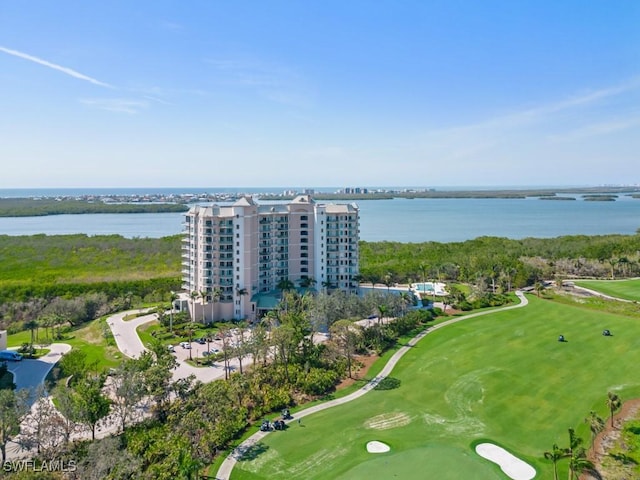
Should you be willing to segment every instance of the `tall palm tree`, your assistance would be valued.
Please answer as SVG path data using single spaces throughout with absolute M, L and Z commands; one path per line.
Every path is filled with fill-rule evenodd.
M 208 297 L 208 293 L 204 290 L 198 291 L 198 295 L 200 299 L 202 307 L 202 320 L 203 326 L 206 322 L 205 313 L 205 303 Z
M 217 302 L 219 302 L 222 296 L 222 291 L 219 287 L 215 287 L 217 288 L 214 288 L 212 293 L 211 312 L 211 317 L 213 323 L 214 317 L 214 307 Z
M 281 291 L 281 292 L 284 296 L 284 292 L 292 290 L 295 286 L 291 280 L 282 278 L 278 283 L 277 282 L 276 288 Z
M 580 447 L 574 453 L 571 457 L 569 467 L 570 479 L 573 480 L 586 470 L 594 469 L 593 463 L 588 460 L 585 452 L 584 448 Z
M 621 398 L 616 394 L 612 392 L 608 392 L 608 397 L 606 401 L 606 404 L 610 412 L 611 416 L 611 426 L 614 427 L 614 414 L 617 410 L 621 408 L 622 404 Z
M 569 438 L 569 453 L 572 458 L 574 454 L 574 450 L 578 448 L 582 443 L 583 439 L 575 434 L 575 430 L 573 428 L 569 428 L 568 430 Z
M 244 288 L 239 288 L 236 293 L 239 297 L 241 305 L 242 305 L 243 301 L 243 297 L 249 294 L 249 293 L 248 289 Z M 241 309 L 242 312 L 244 312 L 244 309 Z
M 392 273 L 388 273 L 384 276 L 383 280 L 383 284 L 387 287 L 387 293 L 391 292 L 390 291 L 390 287 L 394 285 L 395 283 L 392 275 L 390 274 Z
M 568 450 L 560 448 L 557 444 L 553 444 L 551 451 L 544 452 L 544 458 L 552 461 L 553 465 L 554 473 L 554 480 L 558 480 L 557 463 L 560 460 L 568 456 Z
M 195 301 L 197 297 L 198 299 L 199 293 L 195 290 L 190 293 L 190 295 L 192 306 L 192 321 L 195 321 Z
M 28 329 L 30 330 L 31 336 L 30 346 L 30 350 L 33 351 L 36 336 L 37 330 L 39 326 L 38 322 L 34 320 L 29 320 L 31 321 L 26 322 L 24 326 Z
M 591 441 L 591 448 L 593 449 L 595 446 L 595 439 L 598 434 L 604 429 L 605 421 L 600 417 L 598 415 L 595 411 L 590 411 L 589 415 L 584 421 L 589 424 L 590 431 L 592 436 Z
M 170 310 L 170 333 L 173 334 L 173 319 L 175 307 L 174 302 L 178 299 L 178 295 L 173 291 L 171 291 L 170 294 L 170 303 L 171 301 Z

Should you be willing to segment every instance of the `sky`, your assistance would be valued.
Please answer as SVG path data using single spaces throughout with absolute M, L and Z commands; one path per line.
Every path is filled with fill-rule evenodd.
M 77 187 L 443 186 L 614 185 L 640 184 L 640 1 L 631 0 L 425 0 L 221 1 L 117 0 L 101 1 L 0 0 L 0 188 Z

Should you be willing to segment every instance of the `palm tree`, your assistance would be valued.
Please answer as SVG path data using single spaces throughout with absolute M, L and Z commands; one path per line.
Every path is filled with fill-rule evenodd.
M 249 294 L 249 291 L 245 288 L 239 288 L 236 292 L 240 299 L 241 304 L 241 306 L 243 302 L 242 301 L 243 297 Z M 240 311 L 244 312 L 244 308 Z
M 199 294 L 196 290 L 192 291 L 190 295 L 192 306 L 192 321 L 195 321 L 195 301 Z
M 206 291 L 202 289 L 198 294 L 201 300 L 202 308 L 202 320 L 203 326 L 206 322 L 205 315 L 205 303 L 206 301 L 208 296 Z
M 574 450 L 579 447 L 582 443 L 583 439 L 575 434 L 575 430 L 573 428 L 569 428 L 568 430 L 569 438 L 569 453 L 572 458 L 574 454 Z
M 571 480 L 575 479 L 580 474 L 587 470 L 593 469 L 594 467 L 593 463 L 588 460 L 585 452 L 584 448 L 580 447 L 570 458 L 569 470 Z
M 222 291 L 219 287 L 215 287 L 217 288 L 214 288 L 212 293 L 211 312 L 211 319 L 213 323 L 214 317 L 214 307 L 215 303 L 219 302 L 222 296 Z
M 412 295 L 408 292 L 400 292 L 400 297 L 402 301 L 402 311 L 403 317 L 406 313 L 406 312 L 408 305 L 413 303 L 413 299 Z
M 614 426 L 614 413 L 621 407 L 622 403 L 621 398 L 616 394 L 608 391 L 608 397 L 606 401 L 606 404 L 611 414 L 611 423 L 612 429 Z
M 170 333 L 173 334 L 173 320 L 174 312 L 175 308 L 174 303 L 178 298 L 178 296 L 174 291 L 170 291 L 170 300 L 171 304 L 170 309 Z
M 34 320 L 29 320 L 31 321 L 26 322 L 24 326 L 28 329 L 30 330 L 31 334 L 30 351 L 33 351 L 36 335 L 37 330 L 39 326 L 38 322 Z
M 534 284 L 534 290 L 535 290 L 538 297 L 539 299 L 541 295 L 545 288 L 543 282 L 539 281 Z
M 390 287 L 394 285 L 395 283 L 391 274 L 392 273 L 387 273 L 384 277 L 382 282 L 387 288 L 387 293 L 389 293 L 390 289 Z
M 283 278 L 277 283 L 276 288 L 281 291 L 284 296 L 284 292 L 292 290 L 294 287 L 294 285 L 292 281 L 288 279 Z
M 591 441 L 591 448 L 593 449 L 595 446 L 595 439 L 598 434 L 604 429 L 605 421 L 600 417 L 598 415 L 595 411 L 591 411 L 588 417 L 583 420 L 590 425 L 589 426 L 592 436 Z
M 568 452 L 567 449 L 561 449 L 557 444 L 553 444 L 551 451 L 544 452 L 544 458 L 552 461 L 553 465 L 554 473 L 554 480 L 558 480 L 557 463 L 560 460 L 568 456 Z

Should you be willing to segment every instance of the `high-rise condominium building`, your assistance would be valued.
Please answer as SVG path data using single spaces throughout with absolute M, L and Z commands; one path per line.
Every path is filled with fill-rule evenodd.
M 194 206 L 185 216 L 185 229 L 182 247 L 182 264 L 183 288 L 190 295 L 189 309 L 193 319 L 206 322 L 223 319 L 255 319 L 276 306 L 283 289 L 293 288 L 338 289 L 356 293 L 359 268 L 358 242 L 359 238 L 359 210 L 355 204 L 318 204 L 308 195 L 300 195 L 288 203 L 258 205 L 251 197 L 245 197 L 228 206 Z

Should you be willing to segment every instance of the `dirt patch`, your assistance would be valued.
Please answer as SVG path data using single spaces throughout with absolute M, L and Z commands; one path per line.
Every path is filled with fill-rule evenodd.
M 373 364 L 380 356 L 373 354 L 368 355 L 364 355 L 356 356 L 355 360 L 359 366 L 358 370 L 353 373 L 353 378 L 345 378 L 336 386 L 336 390 L 340 390 L 345 388 L 353 384 L 357 381 L 363 379 L 367 374 L 370 368 Z
M 619 438 L 625 423 L 637 417 L 640 412 L 640 398 L 624 402 L 620 411 L 614 415 L 613 424 L 612 428 L 610 417 L 606 421 L 604 430 L 596 436 L 593 447 L 588 452 L 588 459 L 593 462 L 597 471 L 603 476 L 600 478 L 608 478 L 607 473 L 603 467 L 603 460 L 607 458 L 609 452 L 614 446 Z M 599 477 L 589 474 L 584 474 L 580 476 L 580 480 L 589 480 L 596 479 Z

